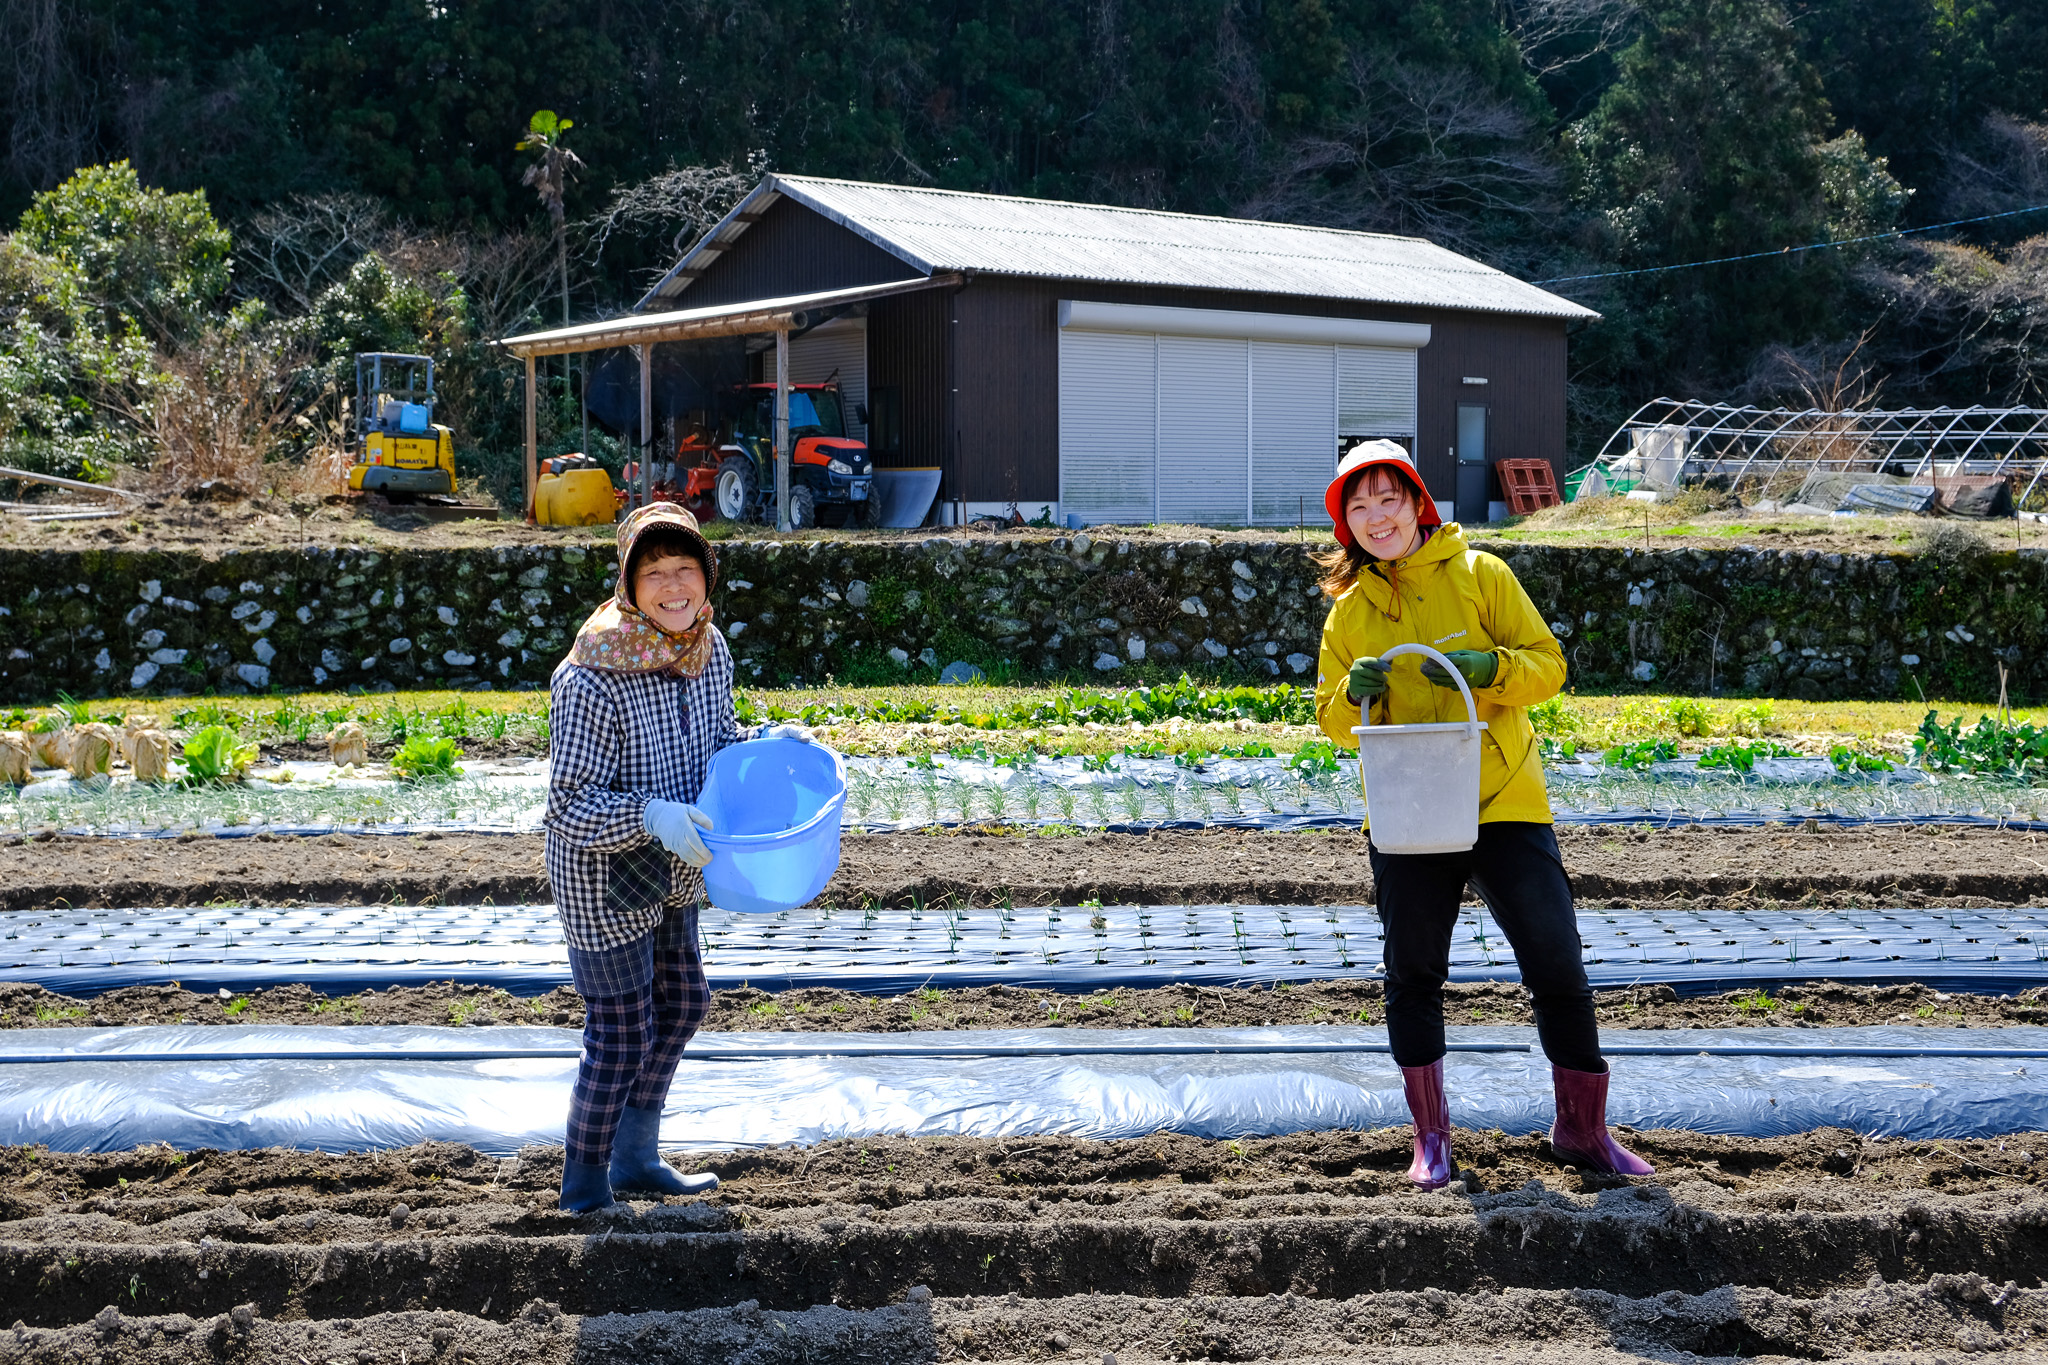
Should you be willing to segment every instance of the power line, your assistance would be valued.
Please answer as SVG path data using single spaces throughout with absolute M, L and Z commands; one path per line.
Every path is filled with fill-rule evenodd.
M 1530 283 L 1541 285 L 1662 273 L 1728 263 L 1767 258 L 1901 237 L 1914 233 L 1922 233 L 2048 210 L 2048 204 L 1880 233 L 1672 265 L 1535 280 Z

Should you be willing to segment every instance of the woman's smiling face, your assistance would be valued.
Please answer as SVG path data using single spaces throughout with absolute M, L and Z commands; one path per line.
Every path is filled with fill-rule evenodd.
M 685 555 L 668 555 L 657 558 L 651 554 L 636 567 L 632 584 L 634 604 L 665 631 L 680 634 L 693 624 L 706 599 L 707 586 L 704 568 L 696 558 Z
M 1384 468 L 1369 468 L 1357 479 L 1345 501 L 1345 521 L 1357 545 L 1379 560 L 1397 560 L 1413 552 L 1418 538 L 1417 508 L 1412 490 L 1402 477 Z

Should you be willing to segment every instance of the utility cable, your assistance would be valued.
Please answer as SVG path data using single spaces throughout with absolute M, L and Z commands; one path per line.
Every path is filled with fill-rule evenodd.
M 1529 282 L 1538 286 L 1590 280 L 1627 277 L 1670 272 L 1715 265 L 1767 258 L 1903 237 L 1908 235 L 1991 221 L 2048 210 L 2048 204 L 1880 233 L 1671 265 L 1542 279 Z

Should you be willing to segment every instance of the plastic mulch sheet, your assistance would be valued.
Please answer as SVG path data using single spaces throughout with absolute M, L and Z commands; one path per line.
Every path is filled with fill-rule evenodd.
M 1267 1029 L 965 1031 L 927 1034 L 711 1034 L 693 1042 L 672 1089 L 661 1133 L 667 1148 L 733 1148 L 890 1134 L 992 1137 L 1040 1133 L 1115 1139 L 1171 1130 L 1215 1139 L 1406 1124 L 1399 1073 L 1377 1029 L 1294 1027 Z M 559 1143 L 578 1051 L 576 1034 L 552 1029 L 162 1028 L 15 1030 L 0 1036 L 0 1142 L 108 1152 L 159 1141 L 181 1148 L 371 1149 L 450 1140 L 502 1155 L 533 1143 Z M 1615 1124 L 1765 1137 L 1829 1126 L 1926 1140 L 2048 1129 L 2048 1028 L 1992 1029 L 1761 1029 L 1610 1032 L 1605 1039 L 1613 1073 L 1608 1116 Z M 1548 1128 L 1553 1106 L 1549 1071 L 1528 1028 L 1454 1028 L 1445 1074 L 1455 1125 L 1520 1133 Z
M 927 984 L 946 988 L 999 983 L 1034 988 L 1250 983 L 1370 975 L 1381 968 L 1381 926 L 1370 907 L 1234 905 L 881 910 L 805 909 L 767 917 L 708 910 L 699 921 L 704 959 L 713 986 L 826 986 L 895 995 Z M 194 990 L 241 989 L 304 982 L 330 993 L 452 979 L 533 994 L 569 982 L 565 947 L 551 906 L 200 908 L 15 912 L 0 919 L 0 980 L 29 982 L 75 996 L 173 979 Z M 1693 993 L 1823 979 L 1866 982 L 1913 981 L 1959 990 L 2005 993 L 2048 981 L 2048 910 L 2012 907 L 1984 909 L 1583 910 L 1578 918 L 1588 974 L 1598 988 L 1657 982 Z M 1519 980 L 1511 947 L 1484 909 L 1468 906 L 1453 937 L 1452 978 L 1466 980 Z
M 1120 755 L 1098 760 L 1064 756 L 1012 763 L 981 757 L 849 758 L 845 828 L 876 832 L 991 823 L 1022 827 L 1079 826 L 1116 831 L 1191 828 L 1297 829 L 1357 826 L 1365 810 L 1354 765 L 1214 757 L 1192 765 L 1169 758 Z M 52 773 L 21 789 L 0 787 L 0 830 L 49 831 L 133 838 L 165 838 L 193 830 L 228 836 L 257 833 L 531 832 L 538 829 L 546 798 L 546 759 L 476 763 L 460 780 L 425 783 L 336 775 L 330 764 L 284 764 L 291 781 L 258 780 L 211 788 L 155 787 L 122 778 L 83 783 Z M 1759 758 L 1749 774 L 1701 768 L 1690 758 L 1631 771 L 1586 761 L 1554 764 L 1548 770 L 1553 806 L 1565 822 L 1750 824 L 1788 820 L 1990 823 L 2021 827 L 2048 822 L 2048 788 L 1930 775 L 1915 769 L 1838 773 L 1825 758 Z

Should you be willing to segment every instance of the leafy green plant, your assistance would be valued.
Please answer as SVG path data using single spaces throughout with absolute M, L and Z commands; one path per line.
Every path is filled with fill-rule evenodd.
M 1838 773 L 1893 771 L 1896 765 L 1886 756 L 1860 748 L 1842 744 L 1833 744 L 1828 751 L 1828 758 Z
M 1552 697 L 1528 708 L 1527 715 L 1538 736 L 1559 736 L 1578 733 L 1584 727 L 1584 717 L 1560 695 Z
M 1942 726 L 1933 710 L 1927 713 L 1912 742 L 1918 763 L 1930 771 L 1958 770 L 2031 782 L 2048 774 L 2048 728 L 2030 723 L 2009 724 L 1991 716 L 1982 716 L 1974 728 L 1964 731 L 1960 715 Z
M 1340 771 L 1344 764 L 1347 751 L 1339 750 L 1335 744 L 1326 739 L 1310 740 L 1299 750 L 1288 758 L 1285 766 L 1303 776 Z
M 1706 704 L 1693 698 L 1671 698 L 1666 705 L 1666 714 L 1680 736 L 1704 737 L 1710 734 L 1712 729 L 1712 715 Z
M 463 752 L 452 738 L 414 735 L 406 739 L 390 761 L 391 768 L 404 778 L 414 781 L 448 780 L 461 775 L 463 770 L 455 764 Z
M 1604 760 L 1608 767 L 1636 770 L 1648 769 L 1654 762 L 1675 760 L 1679 755 L 1675 746 L 1670 740 L 1655 739 L 1619 744 L 1609 747 L 1604 754 Z
M 1734 741 L 1712 746 L 1702 753 L 1698 761 L 1699 767 L 1709 769 L 1724 769 L 1745 773 L 1752 773 L 1756 759 L 1763 757 L 1796 757 L 1796 751 L 1768 740 L 1751 743 Z
M 212 724 L 200 730 L 185 741 L 183 748 L 187 784 L 198 785 L 238 781 L 249 766 L 254 763 L 259 753 L 257 745 L 240 741 L 234 732 L 224 725 Z
M 1775 712 L 1774 703 L 1767 699 L 1735 705 L 1727 714 L 1725 724 L 1729 732 L 1740 735 L 1760 735 L 1775 727 Z
M 1539 756 L 1545 762 L 1572 762 L 1577 760 L 1579 746 L 1577 740 L 1572 738 L 1557 738 L 1539 734 L 1538 741 Z
M 1109 754 L 1084 755 L 1082 765 L 1084 772 L 1108 772 L 1117 770 L 1114 756 Z

